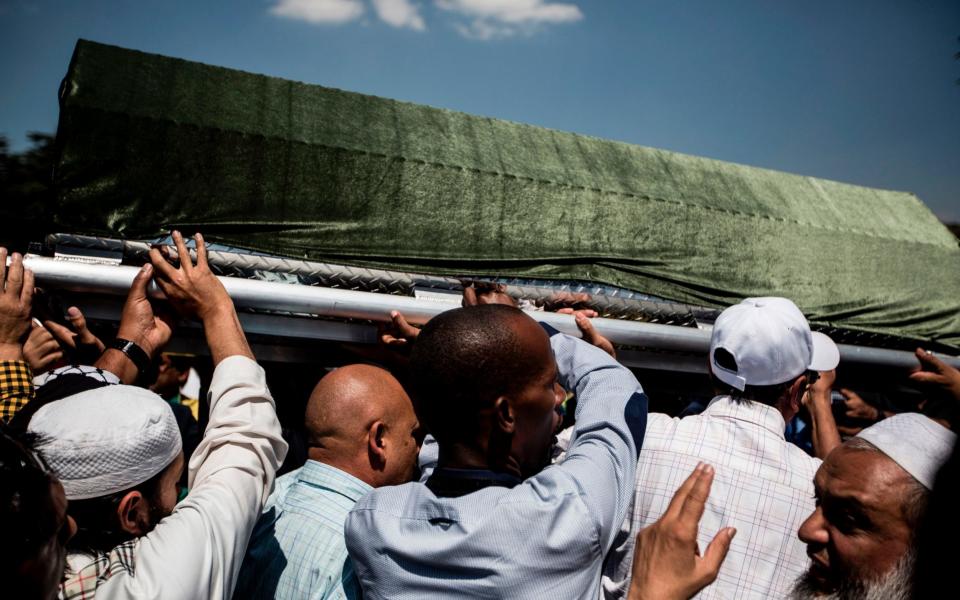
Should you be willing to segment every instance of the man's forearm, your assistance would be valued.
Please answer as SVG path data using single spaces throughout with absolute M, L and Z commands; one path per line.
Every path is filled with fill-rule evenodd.
M 211 410 L 210 423 L 189 464 L 190 493 L 178 506 L 178 510 L 164 519 L 161 526 L 141 538 L 137 547 L 137 576 L 124 578 L 128 583 L 139 580 L 143 568 L 146 580 L 163 582 L 176 580 L 178 593 L 162 597 L 230 598 L 250 535 L 273 484 L 274 476 L 286 453 L 287 448 L 262 369 L 245 357 L 234 356 L 223 361 L 214 372 L 210 387 Z M 145 595 L 141 587 L 123 597 L 140 597 Z M 111 579 L 106 585 L 112 584 L 120 576 Z M 201 552 L 204 560 L 196 559 Z
M 139 370 L 131 358 L 118 349 L 108 348 L 100 356 L 93 366 L 116 375 L 122 384 L 131 385 L 135 384 L 139 376 Z
M 578 400 L 573 440 L 563 461 L 557 467 L 583 491 L 580 500 L 596 518 L 597 532 L 604 552 L 608 550 L 616 530 L 623 521 L 633 496 L 638 455 L 646 427 L 647 399 L 633 374 L 602 350 L 583 341 L 561 334 L 555 334 L 550 338 L 557 362 L 561 384 L 577 393 Z
M 214 367 L 227 357 L 238 355 L 247 357 L 256 360 L 248 344 L 233 305 L 229 303 L 204 316 L 203 323 L 206 337 Z
M 812 441 L 815 456 L 823 460 L 833 449 L 842 443 L 832 411 L 831 400 L 829 392 L 813 392 L 807 407 L 811 417 Z
M 558 366 L 561 385 L 577 394 L 578 401 L 575 426 L 592 426 L 595 421 L 613 424 L 624 420 L 624 405 L 635 395 L 643 392 L 633 373 L 602 350 L 575 338 L 557 333 L 551 340 Z M 644 404 L 643 411 L 645 417 L 646 408 Z M 629 431 L 630 437 L 635 432 Z

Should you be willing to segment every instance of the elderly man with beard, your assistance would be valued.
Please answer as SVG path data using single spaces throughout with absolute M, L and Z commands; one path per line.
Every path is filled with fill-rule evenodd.
M 817 507 L 800 527 L 799 538 L 807 544 L 807 551 L 812 560 L 809 570 L 797 580 L 792 597 L 796 599 L 821 598 L 851 600 L 894 600 L 911 598 L 915 536 L 939 467 L 947 460 L 955 444 L 956 435 L 927 417 L 914 413 L 906 413 L 889 418 L 868 428 L 832 451 L 819 469 L 814 480 Z

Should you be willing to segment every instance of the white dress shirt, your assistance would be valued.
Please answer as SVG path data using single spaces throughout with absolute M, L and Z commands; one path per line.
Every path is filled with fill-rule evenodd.
M 107 558 L 74 553 L 67 558 L 72 575 L 61 589 L 61 596 L 104 599 L 161 598 L 165 600 L 230 598 L 253 527 L 271 490 L 275 474 L 287 451 L 263 369 L 254 361 L 242 356 L 231 356 L 216 367 L 210 388 L 210 419 L 205 434 L 190 461 L 189 472 L 190 494 L 148 534 L 115 550 Z M 95 589 L 79 593 L 78 586 L 89 588 L 89 574 L 94 574 Z
M 662 516 L 675 492 L 700 460 L 714 466 L 715 477 L 699 530 L 698 540 L 701 553 L 722 527 L 733 526 L 738 530 L 716 581 L 701 592 L 698 599 L 780 598 L 785 596 L 795 580 L 809 565 L 804 544 L 796 537 L 799 526 L 814 509 L 813 477 L 821 461 L 808 455 L 784 439 L 785 422 L 780 412 L 772 407 L 749 401 L 735 401 L 726 395 L 713 399 L 702 414 L 679 419 L 660 414 L 650 413 L 639 462 L 634 503 L 606 562 L 602 584 L 604 598 L 623 599 L 628 588 L 635 541 L 638 531 L 654 522 Z

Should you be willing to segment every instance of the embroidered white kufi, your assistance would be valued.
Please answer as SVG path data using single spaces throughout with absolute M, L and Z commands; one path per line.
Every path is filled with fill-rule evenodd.
M 950 456 L 956 440 L 956 434 L 929 418 L 918 413 L 902 413 L 883 420 L 861 431 L 857 437 L 869 442 L 889 457 L 928 489 L 932 489 L 939 469 Z
M 182 443 L 176 420 L 169 404 L 155 393 L 139 387 L 124 385 L 111 385 L 76 394 L 42 407 L 30 420 L 29 430 L 42 436 L 39 447 L 44 458 L 63 486 L 68 500 L 79 500 L 103 496 L 122 491 L 148 480 L 170 465 L 181 451 Z

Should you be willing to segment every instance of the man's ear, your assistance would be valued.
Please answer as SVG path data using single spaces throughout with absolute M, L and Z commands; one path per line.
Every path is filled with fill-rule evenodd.
M 494 403 L 494 413 L 496 428 L 503 433 L 509 434 L 513 434 L 515 430 L 516 424 L 515 416 L 511 402 L 506 396 L 499 396 Z
M 387 426 L 381 421 L 377 420 L 371 424 L 368 430 L 368 453 L 370 457 L 371 464 L 376 468 L 383 468 L 386 462 L 386 448 L 387 442 L 385 437 Z
M 185 371 L 180 371 L 177 378 L 178 382 L 182 387 L 186 383 L 189 377 L 190 373 L 189 368 Z
M 789 388 L 787 401 L 789 409 L 795 413 L 799 411 L 802 404 L 802 397 L 807 388 L 807 376 L 805 374 L 797 377 Z
M 117 507 L 117 513 L 120 529 L 134 536 L 141 536 L 147 534 L 147 525 L 149 521 L 149 508 L 147 500 L 140 491 L 134 490 L 124 495 Z

